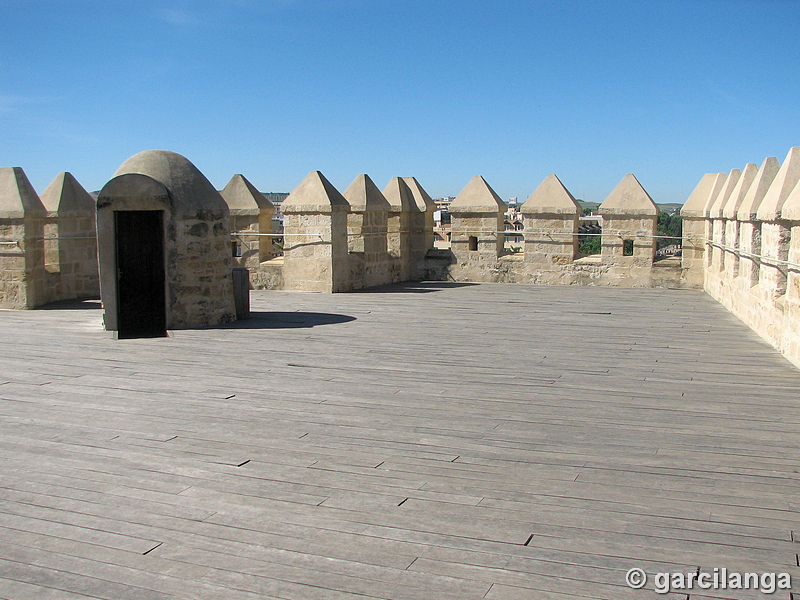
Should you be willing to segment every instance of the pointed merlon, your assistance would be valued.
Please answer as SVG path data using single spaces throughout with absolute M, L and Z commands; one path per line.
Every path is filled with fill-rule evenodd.
M 708 173 L 702 177 L 700 181 L 684 204 L 680 213 L 682 217 L 704 218 L 708 215 L 708 211 L 722 188 L 727 177 L 727 173 Z
M 47 211 L 61 214 L 76 213 L 81 214 L 92 213 L 96 212 L 96 203 L 92 197 L 69 172 L 61 172 L 50 184 L 41 195 L 41 200 Z
M 21 167 L 6 167 L 0 169 L 0 218 L 8 218 L 15 219 L 27 216 L 44 216 L 47 211 Z
M 732 194 L 742 174 L 741 169 L 733 169 L 729 174 L 722 189 L 711 205 L 708 211 L 708 217 L 718 219 L 722 217 L 722 210 L 725 205 Z
M 583 209 L 555 174 L 549 174 L 523 204 L 521 210 L 523 214 L 580 214 Z
M 482 176 L 476 175 L 470 181 L 452 202 L 449 207 L 449 212 L 454 213 L 464 212 L 465 213 L 495 213 L 502 210 L 503 212 L 507 208 L 505 204 L 484 179 Z
M 741 221 L 754 221 L 757 217 L 757 211 L 759 206 L 775 178 L 780 169 L 780 165 L 776 157 L 768 157 L 764 161 L 758 171 L 754 180 L 747 191 L 737 211 L 737 218 Z
M 254 185 L 241 174 L 235 174 L 220 193 L 226 202 L 232 214 L 247 212 L 253 212 L 258 213 L 263 210 L 274 211 L 274 206 L 267 198 L 256 189 Z
M 384 189 L 383 194 L 386 199 L 389 203 L 391 212 L 414 212 L 418 210 L 411 190 L 403 178 L 399 177 L 393 177 Z
M 787 198 L 783 206 L 781 218 L 785 220 L 794 221 L 800 221 L 800 182 L 797 184 Z
M 356 212 L 379 211 L 383 211 L 388 212 L 391 207 L 389 202 L 368 175 L 364 174 L 359 174 L 342 195 L 350 205 L 350 210 Z
M 411 192 L 418 211 L 423 212 L 431 212 L 436 210 L 436 204 L 430 196 L 419 183 L 415 177 L 402 177 Z
M 349 205 L 347 201 L 335 187 L 318 171 L 311 171 L 283 202 L 281 208 L 283 213 L 297 213 L 301 212 L 320 213 L 345 212 L 349 211 Z
M 654 216 L 658 215 L 658 207 L 633 174 L 626 174 L 620 182 L 598 209 L 599 214 L 618 215 L 633 215 Z
M 743 170 L 737 183 L 721 211 L 721 217 L 728 219 L 736 219 L 738 210 L 742 203 L 758 173 L 758 167 L 753 163 L 748 163 Z
M 800 147 L 792 147 L 778 173 L 766 193 L 757 210 L 757 220 L 769 221 L 780 219 L 783 206 L 789 195 L 793 190 L 800 179 Z

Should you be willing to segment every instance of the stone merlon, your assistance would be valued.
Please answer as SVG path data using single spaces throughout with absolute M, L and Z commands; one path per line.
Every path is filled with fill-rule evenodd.
M 390 203 L 368 175 L 360 173 L 343 193 L 343 196 L 349 204 L 352 211 L 356 212 L 379 211 L 389 211 L 391 207 Z
M 618 215 L 635 215 L 658 216 L 658 208 L 652 199 L 647 193 L 633 174 L 626 174 L 620 182 L 598 209 L 599 214 Z
M 263 210 L 274 212 L 274 206 L 268 199 L 255 188 L 255 186 L 241 174 L 235 174 L 220 193 L 224 199 L 228 206 L 232 215 L 247 214 L 258 214 Z
M 42 216 L 46 215 L 46 209 L 28 179 L 22 168 L 17 167 L 0 168 L 0 218 L 15 219 L 30 216 Z
M 483 177 L 478 175 L 472 178 L 449 206 L 449 213 L 494 213 L 506 210 L 506 205 L 484 179 Z
M 335 212 L 348 212 L 350 207 L 347 201 L 342 195 L 324 176 L 321 172 L 315 170 L 310 172 L 282 203 L 281 209 L 284 214 L 293 213 L 318 213 L 329 214 Z
M 521 207 L 522 214 L 565 214 L 569 215 L 580 214 L 582 210 L 579 204 L 555 174 L 549 174 Z

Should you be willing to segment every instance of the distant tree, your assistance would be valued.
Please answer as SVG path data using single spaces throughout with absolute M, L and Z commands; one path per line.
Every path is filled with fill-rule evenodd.
M 661 211 L 658 217 L 657 226 L 657 235 L 664 236 L 668 236 L 673 239 L 660 238 L 656 247 L 660 248 L 671 245 L 680 244 L 680 239 L 682 236 L 682 220 L 679 214 L 670 215 L 667 211 Z
M 579 244 L 578 252 L 582 254 L 592 255 L 601 253 L 601 237 L 598 235 L 594 236 L 587 237 L 584 241 Z

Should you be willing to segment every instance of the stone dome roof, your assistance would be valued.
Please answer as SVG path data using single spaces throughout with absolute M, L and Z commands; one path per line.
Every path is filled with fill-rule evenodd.
M 172 211 L 179 213 L 201 210 L 228 211 L 227 204 L 220 194 L 203 174 L 187 159 L 178 153 L 162 150 L 148 150 L 136 154 L 125 161 L 116 171 L 115 177 L 130 174 L 139 174 L 147 176 L 160 183 L 165 187 L 169 194 Z

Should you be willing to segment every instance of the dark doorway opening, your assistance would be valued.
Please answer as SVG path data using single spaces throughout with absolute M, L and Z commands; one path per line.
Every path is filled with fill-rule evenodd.
M 117 270 L 117 326 L 119 338 L 166 337 L 165 279 L 164 260 L 163 211 L 115 211 L 116 262 Z

